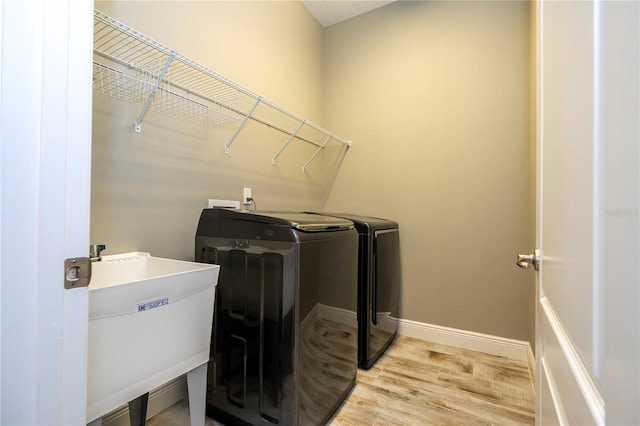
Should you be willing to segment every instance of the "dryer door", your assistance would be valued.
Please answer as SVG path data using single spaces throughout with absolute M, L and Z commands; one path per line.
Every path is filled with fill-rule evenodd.
M 374 269 L 374 276 L 372 281 L 371 298 L 371 318 L 370 343 L 370 354 L 373 355 L 385 349 L 396 332 L 397 328 L 399 297 L 399 233 L 397 228 L 374 231 L 374 253 L 373 257 Z

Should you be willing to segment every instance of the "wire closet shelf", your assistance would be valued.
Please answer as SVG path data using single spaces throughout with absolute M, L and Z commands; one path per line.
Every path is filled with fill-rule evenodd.
M 142 120 L 149 109 L 204 127 L 236 126 L 225 147 L 225 153 L 229 153 L 231 145 L 248 120 L 255 121 L 287 135 L 286 141 L 272 159 L 273 164 L 294 138 L 315 146 L 316 150 L 303 167 L 303 172 L 328 142 L 334 141 L 350 147 L 351 143 L 247 89 L 223 76 L 205 67 L 101 12 L 94 9 L 94 57 L 93 86 L 95 91 L 129 102 L 143 102 L 142 109 L 134 124 L 135 131 L 140 133 Z

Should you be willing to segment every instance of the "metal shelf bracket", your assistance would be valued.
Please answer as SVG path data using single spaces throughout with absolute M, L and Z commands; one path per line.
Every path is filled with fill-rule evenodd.
M 258 97 L 255 103 L 251 109 L 238 126 L 228 142 L 225 147 L 225 154 L 229 154 L 231 145 L 241 130 L 247 122 L 251 117 L 261 101 L 263 97 Z
M 299 125 L 296 129 L 290 136 L 283 146 L 280 149 L 277 154 L 273 157 L 272 161 L 272 165 L 276 166 L 276 161 L 277 159 L 283 151 L 289 144 L 293 139 L 306 122 L 306 120 L 302 120 Z
M 141 122 L 150 106 L 152 101 L 162 82 L 165 76 L 169 69 L 171 63 L 176 54 L 176 51 L 172 50 L 163 69 L 158 77 L 158 79 L 154 87 L 149 95 L 141 113 L 135 123 L 134 128 L 135 132 L 140 133 L 141 131 Z
M 326 139 L 322 144 L 314 153 L 304 165 L 303 164 L 302 171 L 306 173 L 306 168 L 313 160 L 321 150 L 322 150 L 332 137 L 334 135 L 329 135 Z

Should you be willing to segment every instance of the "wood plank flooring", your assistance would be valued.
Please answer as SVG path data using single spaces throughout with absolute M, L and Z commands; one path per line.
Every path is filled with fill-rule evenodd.
M 359 370 L 356 387 L 331 421 L 332 425 L 437 425 L 470 424 L 534 425 L 534 393 L 526 362 L 519 361 L 400 336 L 382 358 L 369 371 Z
M 534 391 L 526 362 L 400 336 L 388 350 L 370 370 L 358 370 L 356 386 L 329 423 L 334 426 L 397 425 L 534 425 Z M 148 425 L 159 426 L 188 425 L 189 416 L 186 401 L 173 406 L 147 421 Z M 207 425 L 220 425 L 211 419 L 207 419 Z

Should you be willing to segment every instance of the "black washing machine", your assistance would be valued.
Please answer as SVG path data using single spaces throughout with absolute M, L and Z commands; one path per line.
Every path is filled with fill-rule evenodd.
M 341 213 L 316 213 L 346 219 L 353 222 L 359 234 L 358 277 L 358 366 L 368 370 L 386 350 L 393 341 L 397 333 L 397 329 L 399 310 L 400 266 L 399 253 L 399 233 L 398 224 L 392 220 Z
M 357 309 L 358 235 L 351 221 L 339 218 L 288 212 L 262 212 L 225 209 L 204 209 L 201 215 L 196 234 L 195 255 L 197 261 L 217 264 L 221 267 L 217 288 L 207 390 L 207 415 L 227 424 L 242 424 L 321 425 L 326 423 L 355 384 L 357 368 Z

